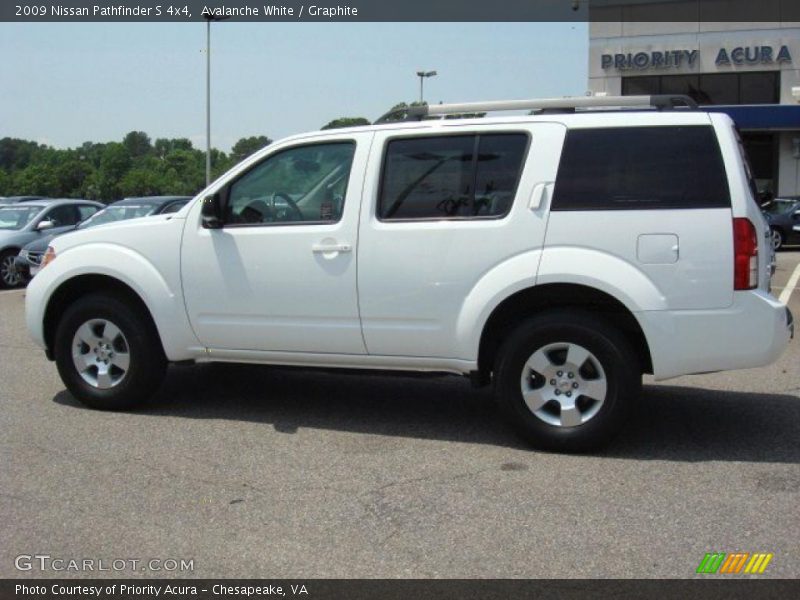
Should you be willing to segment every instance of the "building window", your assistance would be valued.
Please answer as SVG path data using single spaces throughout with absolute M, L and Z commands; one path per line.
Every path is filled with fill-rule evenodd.
M 775 104 L 779 102 L 779 71 L 763 72 L 719 73 L 696 75 L 671 75 L 628 77 L 622 79 L 622 95 L 677 94 L 688 95 L 701 105 L 714 104 L 736 105 L 741 104 Z

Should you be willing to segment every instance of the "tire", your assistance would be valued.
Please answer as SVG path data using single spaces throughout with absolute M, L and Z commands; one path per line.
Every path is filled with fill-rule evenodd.
M 779 229 L 774 227 L 770 229 L 771 242 L 773 250 L 778 251 L 786 242 L 786 235 Z
M 499 350 L 495 366 L 495 394 L 502 411 L 521 437 L 535 447 L 550 451 L 585 452 L 608 444 L 622 429 L 635 405 L 641 390 L 641 368 L 639 360 L 624 336 L 610 325 L 586 312 L 574 310 L 560 310 L 545 313 L 525 321 L 513 330 Z
M 23 283 L 22 279 L 13 264 L 19 251 L 14 249 L 3 251 L 0 255 L 0 289 L 9 289 L 17 287 Z
M 81 298 L 67 308 L 57 327 L 54 343 L 55 359 L 60 376 L 70 393 L 85 405 L 99 410 L 122 410 L 132 408 L 150 398 L 164 380 L 167 362 L 156 330 L 148 315 L 122 296 L 98 292 Z

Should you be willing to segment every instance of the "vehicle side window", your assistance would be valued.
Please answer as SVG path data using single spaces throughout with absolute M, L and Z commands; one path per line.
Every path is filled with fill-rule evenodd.
M 341 219 L 355 147 L 354 142 L 331 142 L 290 148 L 270 156 L 235 181 L 230 187 L 226 220 L 226 225 L 244 225 L 298 223 L 333 223 Z
M 169 214 L 177 212 L 187 203 L 180 201 L 167 205 L 161 212 L 161 214 Z
M 55 207 L 46 213 L 42 220 L 49 220 L 53 222 L 55 227 L 63 227 L 77 224 L 80 220 L 80 214 L 75 205 L 63 205 Z
M 378 217 L 383 220 L 403 220 L 502 217 L 509 212 L 515 195 L 528 143 L 528 135 L 523 133 L 504 133 L 498 134 L 431 136 L 392 140 L 387 144 L 378 205 Z
M 554 192 L 552 210 L 619 210 L 706 208 L 730 207 L 730 196 L 726 174 L 720 150 L 713 128 L 709 126 L 666 126 L 662 127 L 642 127 L 579 129 L 569 131 L 563 149 Z
M 96 213 L 100 208 L 92 205 L 78 205 L 79 217 L 81 221 L 86 219 Z

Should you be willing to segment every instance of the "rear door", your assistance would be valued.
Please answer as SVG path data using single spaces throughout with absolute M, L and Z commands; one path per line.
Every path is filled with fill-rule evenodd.
M 463 305 L 479 280 L 508 259 L 542 247 L 547 220 L 547 192 L 555 178 L 565 127 L 551 123 L 526 123 L 500 126 L 449 126 L 420 131 L 386 130 L 376 133 L 365 187 L 360 229 L 358 287 L 363 334 L 369 354 L 472 359 L 476 357 L 458 356 L 456 324 Z M 535 280 L 537 261 L 533 258 L 528 266 L 531 286 Z

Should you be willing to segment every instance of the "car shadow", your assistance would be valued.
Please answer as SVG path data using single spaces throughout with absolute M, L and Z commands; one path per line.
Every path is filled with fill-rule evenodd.
M 134 413 L 139 415 L 248 421 L 272 426 L 276 431 L 291 434 L 302 428 L 335 430 L 369 434 L 493 445 L 519 449 L 528 449 L 503 421 L 492 401 L 491 388 L 473 389 L 465 378 L 444 376 L 419 377 L 366 372 L 346 372 L 222 363 L 171 367 L 165 382 L 154 398 Z M 622 459 L 683 461 L 724 461 L 800 463 L 800 398 L 791 395 L 732 392 L 689 387 L 650 385 L 644 388 L 640 407 L 622 434 L 598 455 Z M 53 397 L 55 403 L 77 408 L 84 407 L 65 390 Z

